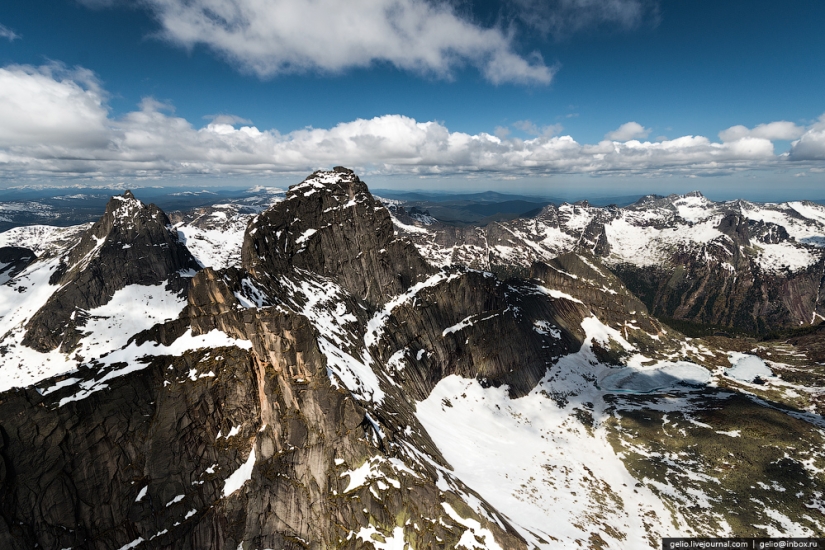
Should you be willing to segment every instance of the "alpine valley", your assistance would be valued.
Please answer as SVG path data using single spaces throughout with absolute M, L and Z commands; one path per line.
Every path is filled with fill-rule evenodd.
M 662 536 L 825 536 L 825 207 L 812 203 L 713 202 L 698 194 L 646 197 L 628 206 L 546 205 L 531 213 L 478 223 L 447 223 L 419 205 L 375 197 L 351 169 L 316 172 L 290 189 L 168 213 L 128 192 L 111 198 L 97 222 L 71 226 L 23 225 L 0 232 L 0 546 L 5 549 L 377 549 L 660 548 Z

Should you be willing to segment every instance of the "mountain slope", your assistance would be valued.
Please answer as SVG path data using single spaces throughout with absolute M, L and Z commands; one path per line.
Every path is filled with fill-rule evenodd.
M 28 322 L 23 344 L 39 351 L 47 352 L 60 346 L 63 352 L 69 352 L 76 346 L 82 336 L 81 330 L 85 323 L 88 310 L 105 305 L 117 291 L 131 285 L 155 285 L 167 281 L 169 286 L 185 289 L 181 281 L 181 274 L 188 275 L 199 267 L 187 248 L 181 244 L 166 215 L 154 205 L 145 206 L 128 191 L 122 196 L 116 196 L 108 204 L 104 216 L 83 234 L 79 243 L 62 259 L 48 282 L 59 286 L 46 303 Z
M 589 217 L 587 204 L 544 211 L 564 228 L 579 227 L 578 249 L 529 264 L 526 278 L 504 278 L 465 266 L 436 267 L 428 264 L 354 173 L 343 168 L 313 174 L 248 223 L 238 265 L 205 267 L 180 280 L 174 271 L 111 291 L 97 286 L 82 334 L 73 346 L 38 351 L 20 343 L 30 319 L 58 291 L 57 278 L 84 282 L 96 264 L 67 259 L 89 257 L 88 244 L 101 233 L 91 229 L 67 255 L 42 254 L 0 287 L 4 296 L 21 298 L 1 313 L 0 357 L 6 391 L 0 394 L 0 543 L 5 548 L 351 548 L 658 548 L 663 535 L 762 536 L 780 533 L 804 536 L 825 534 L 822 368 L 815 341 L 763 343 L 720 337 L 692 340 L 661 324 L 611 270 L 609 229 Z M 178 257 L 193 263 L 170 224 L 156 223 L 164 240 L 156 264 Z M 126 231 L 113 241 L 122 251 L 147 240 L 143 233 Z M 169 279 L 187 283 L 183 294 L 168 286 Z M 59 330 L 69 334 L 71 318 Z M 729 223 L 733 236 L 742 224 Z
M 567 252 L 588 252 L 599 256 L 657 316 L 734 328 L 754 334 L 820 323 L 825 315 L 825 207 L 807 202 L 761 205 L 744 201 L 713 203 L 696 192 L 685 196 L 647 197 L 628 207 L 593 207 L 585 202 L 546 207 L 534 217 L 494 223 L 484 227 L 462 228 L 436 223 L 422 224 L 410 219 L 395 221 L 399 232 L 412 240 L 430 261 L 439 265 L 455 263 L 507 274 L 525 275 L 534 261 L 546 261 Z

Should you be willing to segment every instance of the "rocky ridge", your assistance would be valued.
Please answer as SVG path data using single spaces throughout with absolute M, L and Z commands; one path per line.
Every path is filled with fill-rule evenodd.
M 424 256 L 437 265 L 457 263 L 504 274 L 526 275 L 534 261 L 546 261 L 568 252 L 586 252 L 598 256 L 657 316 L 763 334 L 774 330 L 815 325 L 825 317 L 825 241 L 821 236 L 825 228 L 825 207 L 806 202 L 761 205 L 744 201 L 713 203 L 697 192 L 681 196 L 648 196 L 627 207 L 593 207 L 585 202 L 547 206 L 534 217 L 493 223 L 483 227 L 457 227 L 436 223 L 422 224 L 403 214 L 395 223 L 400 232 L 415 242 Z
M 575 209 L 558 209 L 559 226 L 580 225 L 579 251 L 531 263 L 527 277 L 506 279 L 466 266 L 430 266 L 352 171 L 339 168 L 311 175 L 247 225 L 239 266 L 200 269 L 187 281 L 185 299 L 158 284 L 160 271 L 111 292 L 109 305 L 134 296 L 167 303 L 168 312 L 151 324 L 131 323 L 131 332 L 107 347 L 83 333 L 76 343 L 85 355 L 59 376 L 0 394 L 0 542 L 7 548 L 376 548 L 549 548 L 573 545 L 618 548 L 658 547 L 660 536 L 678 534 L 764 535 L 783 530 L 801 535 L 824 533 L 820 499 L 824 489 L 819 382 L 824 373 L 780 345 L 758 349 L 749 343 L 724 339 L 692 340 L 661 324 L 623 283 L 604 258 L 608 228 L 575 217 Z M 24 295 L 52 279 L 52 293 L 86 277 L 93 260 L 84 264 L 122 198 L 114 198 L 102 220 L 86 232 L 70 255 L 37 259 L 0 290 Z M 44 292 L 39 306 L 21 306 L 0 318 L 11 329 L 0 341 L 0 353 L 6 358 L 26 347 L 8 344 L 53 300 Z M 142 231 L 122 234 L 118 251 L 162 227 L 170 250 L 177 234 L 154 212 Z M 119 323 L 124 314 L 101 303 L 90 307 L 87 328 Z M 54 361 L 70 354 L 58 349 L 30 350 L 23 363 Z M 188 256 L 177 252 L 154 262 L 170 271 Z M 745 230 L 731 219 L 727 235 Z M 770 241 L 782 232 L 758 229 Z M 682 431 L 683 439 L 668 437 L 671 429 Z

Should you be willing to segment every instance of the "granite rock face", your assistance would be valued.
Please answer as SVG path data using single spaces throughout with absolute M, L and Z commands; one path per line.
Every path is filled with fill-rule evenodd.
M 111 199 L 102 218 L 84 233 L 79 242 L 64 256 L 48 283 L 60 287 L 28 324 L 24 344 L 40 351 L 48 351 L 59 347 L 64 352 L 71 351 L 81 336 L 86 312 L 107 303 L 116 291 L 133 284 L 150 285 L 165 283 L 180 290 L 185 290 L 186 282 L 181 280 L 181 274 L 201 268 L 187 249 L 179 240 L 166 215 L 155 205 L 145 206 L 128 191 L 121 196 L 116 196 Z
M 243 267 L 251 273 L 276 276 L 292 269 L 304 269 L 333 279 L 350 293 L 373 305 L 381 304 L 433 271 L 409 241 L 395 238 L 392 223 L 386 209 L 372 197 L 364 183 L 350 170 L 340 167 L 329 173 L 316 173 L 288 191 L 286 199 L 253 219 L 246 231 L 242 253 Z

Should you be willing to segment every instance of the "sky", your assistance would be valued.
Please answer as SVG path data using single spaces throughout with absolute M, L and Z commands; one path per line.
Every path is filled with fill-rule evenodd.
M 6 0 L 0 4 L 0 187 L 129 184 L 216 186 L 295 183 L 314 170 L 341 165 L 355 169 L 372 187 L 453 191 L 497 190 L 549 196 L 596 196 L 701 191 L 711 197 L 761 200 L 824 199 L 825 191 L 825 1 L 809 0 L 730 2 L 687 0 Z

